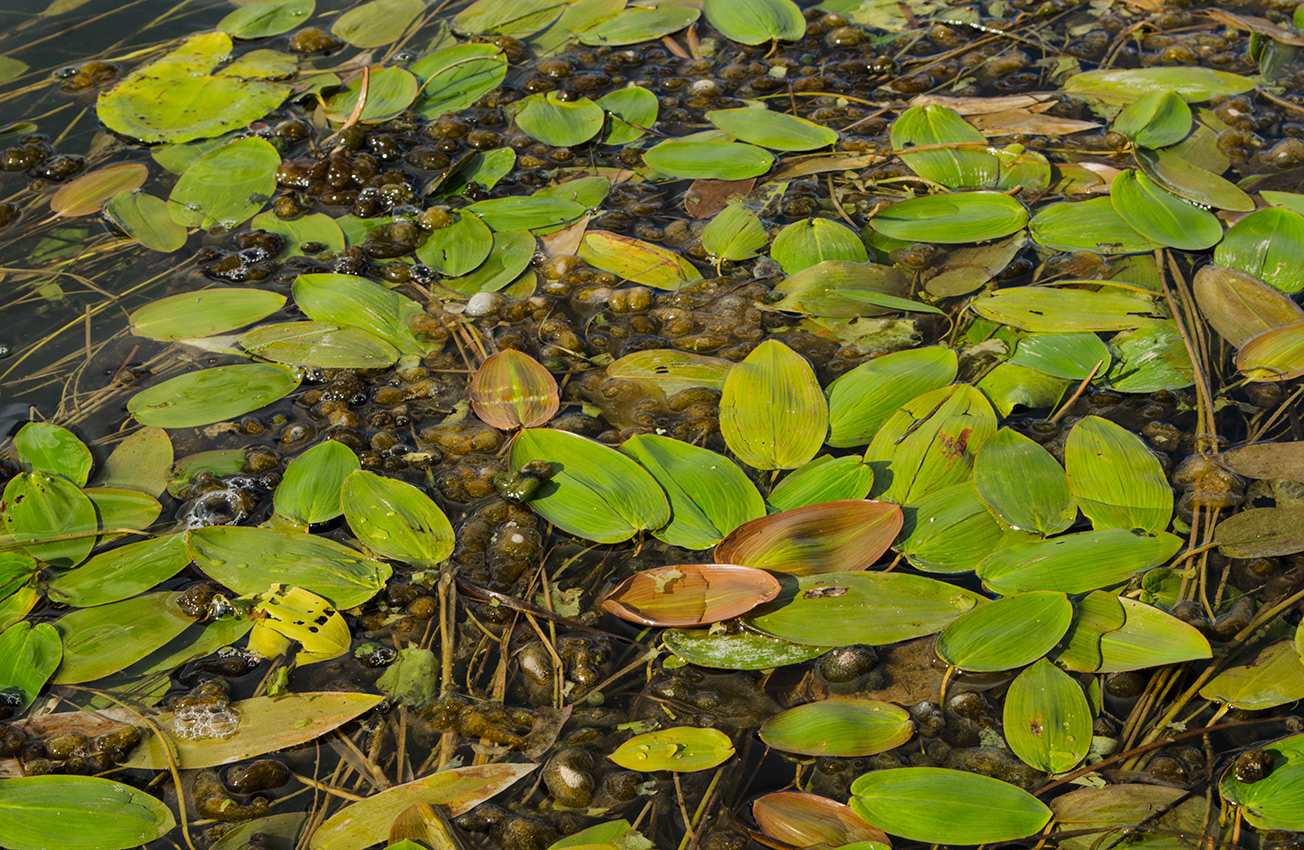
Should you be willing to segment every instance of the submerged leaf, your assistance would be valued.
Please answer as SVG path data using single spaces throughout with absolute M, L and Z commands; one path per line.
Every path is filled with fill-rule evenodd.
M 586 233 L 577 252 L 579 257 L 593 266 L 632 281 L 660 289 L 676 289 L 683 284 L 701 279 L 701 275 L 693 265 L 677 253 L 655 245 L 608 231 L 594 230 Z

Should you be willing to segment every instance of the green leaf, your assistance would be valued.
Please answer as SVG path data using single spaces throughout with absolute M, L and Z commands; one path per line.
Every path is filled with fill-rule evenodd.
M 1255 212 L 1241 219 L 1229 229 L 1215 250 L 1215 261 L 1220 265 L 1236 269 L 1261 280 L 1286 293 L 1295 293 L 1304 289 L 1304 267 L 1297 261 L 1304 249 L 1304 216 L 1287 209 L 1275 207 Z
M 860 236 L 843 225 L 827 219 L 811 218 L 788 225 L 775 238 L 770 250 L 771 256 L 790 276 L 826 260 L 840 260 L 864 264 L 870 258 Z
M 1272 768 L 1267 776 L 1255 782 L 1241 782 L 1236 779 L 1234 765 L 1224 772 L 1219 783 L 1219 790 L 1226 802 L 1239 807 L 1239 813 L 1257 830 L 1304 830 L 1304 735 L 1293 735 L 1263 746 L 1263 750 L 1271 759 Z
M 1094 370 L 1098 374 L 1108 371 L 1113 359 L 1108 348 L 1095 333 L 1083 332 L 1068 333 L 1046 333 L 1032 334 L 1019 339 L 1014 353 L 1007 362 L 1011 364 L 1037 370 L 1062 379 L 1080 381 L 1086 379 Z
M 986 396 L 999 415 L 1008 417 L 1015 408 L 1021 406 L 1031 409 L 1050 409 L 1055 407 L 1068 389 L 1068 382 L 1037 370 L 1006 363 L 999 363 L 980 379 L 975 386 Z
M 969 304 L 975 312 L 986 318 L 1030 332 L 1112 331 L 1138 327 L 1151 321 L 1158 309 L 1149 296 L 1103 289 L 1099 291 L 1043 286 L 1021 286 L 1001 290 L 975 299 Z
M 477 0 L 457 14 L 452 23 L 453 27 L 460 32 L 473 33 L 493 33 L 523 39 L 541 30 L 558 18 L 565 4 L 552 0 L 521 0 L 508 4 L 492 0 Z
M 1162 532 L 1155 537 L 1142 536 L 1121 528 L 1107 528 L 1090 532 L 1076 532 L 1048 539 L 1015 544 L 990 554 L 980 560 L 976 569 L 985 586 L 996 593 L 1007 594 L 1036 590 L 1056 590 L 1072 595 L 1122 583 L 1143 570 L 1165 563 L 1183 545 L 1180 537 Z
M 614 273 L 622 278 L 660 289 L 677 289 L 682 284 L 701 279 L 701 275 L 692 264 L 677 253 L 652 244 L 607 231 L 591 230 L 586 233 L 577 252 L 579 257 L 597 268 Z
M 170 341 L 202 337 L 229 332 L 267 317 L 282 308 L 287 300 L 284 295 L 264 290 L 233 287 L 209 289 L 169 296 L 152 302 L 134 311 L 130 317 L 132 333 L 138 336 L 161 341 Z
M 299 386 L 299 378 L 286 367 L 268 364 L 243 364 L 206 369 L 187 373 L 137 393 L 127 403 L 128 410 L 143 424 L 169 428 L 199 427 L 243 415 L 283 398 Z
M 1095 416 L 1086 416 L 1075 424 L 1065 444 L 1065 464 L 1070 488 L 1082 511 L 1092 522 L 1095 529 L 1117 528 L 1157 534 L 1167 528 L 1172 515 L 1173 493 L 1157 457 L 1139 437 L 1108 420 Z
M 185 245 L 188 236 L 186 228 L 176 223 L 172 218 L 166 202 L 152 195 L 139 191 L 120 193 L 109 200 L 104 209 L 105 216 L 128 236 L 146 248 L 163 253 L 172 253 Z
M 101 527 L 105 529 L 126 529 L 143 530 L 149 527 L 158 517 L 161 511 L 161 506 L 157 499 L 145 493 L 127 489 L 94 487 L 85 489 L 84 493 L 91 499 L 99 515 Z M 121 532 L 101 536 L 96 543 L 103 543 L 122 537 Z
M 967 612 L 946 627 L 937 638 L 936 653 L 948 665 L 969 672 L 993 672 L 1019 668 L 1043 656 L 1056 645 L 1068 629 L 1073 617 L 1073 607 L 1064 593 L 1048 591 L 1018 593 L 985 603 Z
M 1147 94 L 1124 107 L 1115 118 L 1112 127 L 1113 131 L 1124 135 L 1136 145 L 1145 148 L 1159 148 L 1179 142 L 1190 132 L 1192 121 L 1191 111 L 1185 100 L 1172 91 L 1159 91 Z
M 623 145 L 642 137 L 656 122 L 659 110 L 659 102 L 655 94 L 645 89 L 631 85 L 627 88 L 614 90 L 601 97 L 597 102 L 611 117 L 610 127 L 603 139 L 604 143 L 612 145 Z M 695 15 L 696 11 L 684 7 L 664 6 L 657 9 L 629 9 L 621 15 L 636 12 L 691 12 Z
M 873 471 L 859 456 L 853 455 L 836 458 L 826 455 L 821 455 L 790 473 L 772 490 L 766 500 L 771 507 L 781 512 L 820 503 L 844 500 L 862 500 L 869 494 L 873 480 Z
M 960 587 L 923 577 L 902 573 L 868 572 L 824 573 L 800 577 L 796 594 L 787 604 L 747 619 L 748 625 L 767 634 L 797 643 L 828 647 L 854 644 L 887 645 L 936 633 L 979 603 L 981 597 Z
M 1015 529 L 1035 532 L 1045 537 L 1066 530 L 1077 519 L 1077 506 L 1070 491 L 1065 471 L 1048 451 L 1032 440 L 1007 427 L 1002 429 L 986 442 L 976 456 L 974 464 L 974 483 L 980 498 L 1002 520 Z
M 21 427 L 13 439 L 13 448 L 24 468 L 53 475 L 62 475 L 78 486 L 86 485 L 93 462 L 89 449 L 70 430 L 47 422 L 29 422 Z
M 285 239 L 285 245 L 277 256 L 278 260 L 303 253 L 303 244 L 313 242 L 325 246 L 325 250 L 340 251 L 346 247 L 346 240 L 340 227 L 333 218 L 322 213 L 310 213 L 291 220 L 278 218 L 273 211 L 269 210 L 256 215 L 251 221 L 250 227 L 278 234 Z
M 1249 508 L 1220 521 L 1215 529 L 1214 541 L 1219 544 L 1219 552 L 1228 558 L 1272 558 L 1304 551 L 1304 506 L 1290 505 L 1265 508 Z
M 1134 393 L 1150 393 L 1162 390 L 1176 390 L 1191 386 L 1195 381 L 1195 368 L 1173 320 L 1160 320 L 1116 334 L 1110 342 L 1117 355 L 1117 361 L 1108 375 L 1111 388 L 1121 392 Z
M 672 545 L 698 550 L 710 548 L 741 524 L 765 514 L 764 502 L 754 486 L 734 462 L 712 451 L 667 437 L 648 434 L 634 436 L 621 445 L 621 451 L 633 458 L 651 474 L 668 494 L 672 520 L 665 527 L 654 532 L 654 536 Z
M 990 777 L 958 770 L 927 767 L 907 767 L 876 770 L 863 775 L 853 782 L 850 805 L 854 812 L 890 834 L 916 841 L 937 844 L 974 844 L 1012 841 L 1036 834 L 1050 821 L 1052 811 L 1032 795 L 1013 785 Z
M 605 118 L 602 107 L 587 97 L 582 97 L 572 100 L 561 100 L 555 90 L 544 94 L 532 95 L 519 101 L 520 108 L 515 117 L 517 126 L 528 135 L 545 144 L 560 147 L 566 147 L 579 145 L 595 137 L 601 131 Z
M 349 274 L 316 273 L 297 276 L 293 286 L 294 303 L 310 318 L 317 321 L 359 328 L 388 342 L 404 354 L 423 354 L 428 345 L 417 338 L 411 328 L 411 319 L 424 314 L 422 307 L 414 301 L 363 278 Z
M 496 232 L 511 231 L 527 231 L 555 229 L 579 219 L 586 213 L 585 205 L 565 198 L 541 196 L 527 197 L 508 196 L 479 201 L 464 208 L 468 212 L 480 216 L 483 222 Z
M 217 225 L 231 231 L 263 208 L 276 190 L 276 176 L 281 160 L 275 148 L 264 139 L 246 138 L 230 142 L 200 157 L 183 172 L 169 195 L 169 211 L 175 221 L 183 226 L 208 228 Z
M 1010 686 L 1003 711 L 1003 731 L 1011 750 L 1025 763 L 1037 770 L 1052 774 L 1066 773 L 1076 767 L 1087 755 L 1092 742 L 1093 720 L 1090 706 L 1080 684 L 1043 657 L 1020 673 Z
M 343 511 L 340 501 L 340 493 L 345 479 L 352 472 L 361 468 L 355 452 L 336 440 L 327 440 L 301 453 L 288 465 L 274 495 L 276 513 L 303 525 L 321 523 L 341 515 Z
M 1252 662 L 1226 668 L 1200 689 L 1199 694 L 1204 699 L 1225 703 L 1229 707 L 1244 711 L 1256 711 L 1272 708 L 1304 699 L 1304 664 L 1292 641 L 1288 639 L 1276 642 L 1260 650 Z
M 871 568 L 887 550 L 901 528 L 902 516 L 898 505 L 861 499 L 816 503 L 754 519 L 736 528 L 715 547 L 715 560 L 720 563 L 739 564 L 796 575 L 851 572 Z
M 1239 348 L 1256 335 L 1272 329 L 1304 322 L 1304 309 L 1279 290 L 1246 273 L 1214 264 L 1206 264 L 1195 273 L 1192 289 L 1201 315 L 1229 345 Z
M 698 387 L 708 387 L 722 391 L 729 372 L 734 364 L 726 359 L 670 349 L 651 349 L 643 351 L 632 352 L 618 359 L 607 367 L 607 376 L 652 384 L 659 388 L 668 397 L 683 390 Z
M 602 444 L 569 432 L 546 429 L 525 429 L 518 433 L 511 443 L 510 466 L 516 474 L 529 461 L 542 461 L 552 466 L 554 474 L 529 502 L 530 507 L 565 532 L 601 543 L 615 543 L 628 539 L 640 531 L 661 528 L 671 519 L 670 507 L 665 494 L 654 478 L 633 460 Z
M 56 628 L 48 623 L 32 624 L 23 620 L 0 632 L 0 690 L 13 688 L 20 692 L 19 702 L 13 715 L 19 716 L 27 710 L 60 664 L 63 648 Z M 0 796 L 0 810 L 4 799 Z
M 344 481 L 342 495 L 343 512 L 353 532 L 363 544 L 383 557 L 422 568 L 436 567 L 448 558 L 454 547 L 454 532 L 446 515 L 425 493 L 411 484 L 360 469 L 350 474 Z
M 797 41 L 805 34 L 806 23 L 798 6 L 791 0 L 705 0 L 703 11 L 709 22 L 727 38 L 738 43 L 753 45 L 773 40 Z
M 1208 802 L 1203 795 L 1179 788 L 1137 783 L 1122 783 L 1096 787 L 1084 787 L 1054 798 L 1051 802 L 1058 829 L 1073 833 L 1058 844 L 1065 850 L 1092 850 L 1094 843 L 1103 836 L 1123 836 L 1126 844 L 1145 848 L 1179 850 L 1189 837 L 1203 833 L 1207 824 L 1205 820 Z M 1135 832 L 1129 837 L 1127 832 L 1144 823 L 1145 833 Z
M 1160 245 L 1133 229 L 1116 211 L 1110 197 L 1098 197 L 1079 202 L 1056 202 L 1043 207 L 1029 222 L 1029 233 L 1034 242 L 1044 247 L 1068 251 L 1085 250 L 1103 254 L 1115 254 L 1152 251 Z
M 445 279 L 439 283 L 440 287 L 467 296 L 480 292 L 496 292 L 506 287 L 526 270 L 533 258 L 538 243 L 533 233 L 523 230 L 507 230 L 493 234 L 491 251 L 483 264 L 461 277 Z
M 216 29 L 239 39 L 257 39 L 282 34 L 306 23 L 315 10 L 315 0 L 256 0 L 229 13 L 217 24 Z
M 86 608 L 120 601 L 140 594 L 181 572 L 190 564 L 183 534 L 168 534 L 158 537 L 131 543 L 97 554 L 75 569 L 58 574 L 48 584 L 51 599 L 76 607 Z
M 732 180 L 740 180 L 761 175 L 768 171 L 775 161 L 773 155 L 761 148 L 747 144 L 731 142 L 689 142 L 670 140 L 659 144 L 644 153 L 644 162 L 648 167 L 676 178 Z
M 466 108 L 500 85 L 506 75 L 507 62 L 497 45 L 468 43 L 454 45 L 426 56 L 410 66 L 409 70 L 422 80 L 422 90 L 413 110 L 425 121 L 433 121 L 445 113 Z
M 47 850 L 53 846 L 70 850 L 124 850 L 151 842 L 166 835 L 176 824 L 167 805 L 154 797 L 129 785 L 98 777 L 46 775 L 17 777 L 6 780 L 0 798 L 0 844 L 12 850 Z
M 731 632 L 726 631 L 714 632 L 708 629 L 667 629 L 662 634 L 662 639 L 669 649 L 687 662 L 700 666 L 732 670 L 761 670 L 808 661 L 824 653 L 826 648 L 794 643 L 751 631 Z
M 367 48 L 381 47 L 396 42 L 425 9 L 424 0 L 372 0 L 347 11 L 336 19 L 331 28 L 331 34 L 356 47 Z
M 834 381 L 829 387 L 830 446 L 843 447 L 867 444 L 881 427 L 895 412 L 912 399 L 926 392 L 944 387 L 956 378 L 958 358 L 953 350 L 942 346 L 929 346 L 880 356 L 862 364 Z
M 678 726 L 634 736 L 622 744 L 607 758 L 626 769 L 644 772 L 667 770 L 674 772 L 691 772 L 709 769 L 720 765 L 734 755 L 733 745 L 725 734 L 715 729 Z
M 479 216 L 458 212 L 452 223 L 431 233 L 422 245 L 416 251 L 417 257 L 422 263 L 442 274 L 454 277 L 469 273 L 481 264 L 488 257 L 493 246 L 494 237 L 489 228 Z
M 1061 644 L 1051 656 L 1055 662 L 1073 672 L 1108 673 L 1139 670 L 1171 664 L 1179 664 L 1211 657 L 1211 649 L 1207 639 L 1192 626 L 1155 607 L 1127 597 L 1120 597 L 1104 591 L 1095 591 L 1078 601 L 1074 622 Z
M 99 523 L 94 503 L 69 479 L 40 472 L 23 472 L 13 477 L 5 486 L 0 514 L 5 529 L 27 553 L 36 559 L 60 566 L 73 566 L 85 560 L 94 544 L 95 536 L 85 533 L 97 531 Z M 84 535 L 62 540 L 39 542 L 45 539 L 68 535 Z
M 698 19 L 701 11 L 688 5 L 666 3 L 655 7 L 633 7 L 627 8 L 612 18 L 580 33 L 579 39 L 582 44 L 615 47 L 656 40 L 685 28 Z
M 894 150 L 908 151 L 911 147 L 953 145 L 958 147 L 900 154 L 902 160 L 920 177 L 950 188 L 981 188 L 996 184 L 1000 160 L 988 149 L 986 137 L 952 110 L 937 103 L 910 107 L 894 121 L 891 130 L 891 144 Z
M 393 365 L 400 357 L 400 351 L 388 342 L 362 329 L 324 322 L 294 321 L 257 327 L 239 336 L 237 342 L 242 348 L 264 359 L 291 366 L 299 366 L 317 369 L 376 369 Z
M 705 114 L 706 119 L 719 129 L 740 141 L 779 151 L 809 151 L 833 145 L 838 141 L 839 135 L 835 130 L 809 120 L 764 108 L 741 107 L 732 109 L 712 110 Z
M 170 641 L 194 622 L 194 618 L 181 611 L 177 604 L 180 593 L 159 591 L 90 608 L 77 609 L 54 622 L 63 640 L 63 657 L 54 681 L 60 684 L 75 684 L 93 681 L 120 670 L 138 661 Z
M 1219 95 L 1234 95 L 1254 89 L 1256 82 L 1252 78 L 1199 66 L 1193 67 L 1155 67 L 1136 69 L 1116 69 L 1089 71 L 1072 76 L 1064 84 L 1064 91 L 1079 96 L 1092 96 L 1118 101 L 1131 101 L 1152 93 L 1172 91 L 1188 102 L 1199 102 L 1209 100 Z
M 1138 165 L 1145 174 L 1165 189 L 1189 201 L 1206 206 L 1235 211 L 1248 212 L 1255 208 L 1254 200 L 1235 184 L 1189 161 L 1173 147 L 1156 150 L 1140 148 L 1133 152 Z
M 1163 245 L 1183 250 L 1196 251 L 1213 247 L 1223 236 L 1222 224 L 1213 214 L 1175 195 L 1157 184 L 1143 172 L 1126 170 L 1119 173 L 1112 182 L 1110 198 L 1115 210 L 1128 225 L 1146 237 Z
M 787 277 L 774 286 L 771 297 L 783 296 L 772 304 L 774 309 L 830 318 L 846 318 L 884 314 L 904 310 L 939 312 L 935 308 L 899 297 L 909 291 L 909 281 L 896 267 L 873 263 L 832 259 L 818 262 Z
M 884 423 L 866 449 L 865 459 L 874 469 L 873 498 L 904 504 L 969 478 L 974 453 L 996 432 L 996 418 L 991 406 L 978 390 L 968 385 L 953 385 L 929 391 L 906 403 Z
M 371 66 L 368 70 L 366 81 L 366 99 L 356 121 L 362 124 L 374 124 L 386 122 L 401 115 L 416 99 L 421 86 L 418 78 L 411 72 L 401 68 L 377 66 Z M 324 116 L 332 122 L 342 124 L 351 118 L 363 93 L 363 77 L 357 77 L 325 101 Z
M 828 699 L 796 706 L 769 718 L 760 727 L 759 736 L 765 744 L 782 752 L 809 756 L 854 757 L 873 755 L 901 746 L 914 736 L 914 724 L 906 710 L 890 703 L 866 699 Z
M 980 553 L 991 553 L 1015 542 L 1029 540 L 1028 536 L 1014 531 L 1000 524 L 979 497 L 971 480 L 936 491 L 903 507 L 904 526 L 894 546 L 916 568 L 927 572 L 950 573 L 968 572 L 974 569 Z
M 929 195 L 897 203 L 870 218 L 870 227 L 884 236 L 911 242 L 929 242 L 943 244 L 960 244 L 982 242 L 1007 236 L 1021 230 L 1027 222 L 1027 211 L 1017 200 L 998 192 L 961 192 L 944 195 Z
M 214 526 L 187 531 L 187 549 L 196 566 L 212 578 L 240 594 L 264 593 L 270 585 L 278 583 L 300 587 L 325 598 L 342 610 L 360 605 L 378 592 L 393 571 L 389 566 L 324 537 L 264 528 L 228 526 Z
M 814 457 L 827 434 L 828 406 L 813 370 L 807 360 L 777 340 L 770 339 L 761 343 L 742 361 L 734 366 L 725 382 L 720 405 L 720 429 L 727 445 L 743 462 L 757 469 L 789 469 L 799 467 Z
M 717 260 L 741 261 L 757 256 L 760 250 L 768 244 L 768 237 L 758 216 L 740 203 L 731 203 L 711 219 L 701 233 L 702 246 L 709 256 Z

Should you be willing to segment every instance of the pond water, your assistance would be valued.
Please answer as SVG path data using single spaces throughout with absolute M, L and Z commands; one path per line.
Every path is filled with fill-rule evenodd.
M 0 847 L 675 849 L 1004 846 L 1290 848 L 1304 845 L 1304 629 L 1304 441 L 1298 403 L 1304 371 L 1304 16 L 1291 1 L 1213 7 L 1156 2 L 653 0 L 96 2 L 25 0 L 0 8 L 0 431 Z

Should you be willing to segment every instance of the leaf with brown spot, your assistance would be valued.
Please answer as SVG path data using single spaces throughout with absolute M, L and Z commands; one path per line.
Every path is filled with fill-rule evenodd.
M 470 398 L 473 411 L 486 423 L 502 430 L 537 427 L 547 423 L 559 410 L 559 388 L 553 376 L 538 362 L 524 353 L 510 349 L 495 354 L 486 359 L 473 376 L 470 386 Z
M 739 616 L 776 597 L 781 589 L 778 580 L 763 570 L 731 564 L 695 564 L 665 566 L 639 572 L 623 582 L 602 602 L 604 609 L 628 621 L 651 626 L 694 626 L 718 622 Z
M 899 505 L 869 500 L 840 500 L 810 505 L 755 519 L 739 526 L 714 548 L 717 562 L 740 564 L 797 575 L 860 571 L 870 568 L 890 546 L 902 528 L 903 516 Z

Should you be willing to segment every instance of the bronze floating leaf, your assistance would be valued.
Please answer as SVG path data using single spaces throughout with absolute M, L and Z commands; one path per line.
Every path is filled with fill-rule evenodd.
M 473 376 L 470 387 L 471 404 L 476 414 L 486 423 L 502 430 L 536 427 L 546 424 L 557 412 L 560 406 L 558 385 L 550 373 L 530 356 L 515 350 L 505 350 L 487 358 Z
M 739 616 L 776 597 L 781 589 L 778 580 L 762 570 L 730 564 L 666 565 L 637 573 L 616 588 L 603 602 L 604 609 L 628 621 L 651 626 L 694 626 L 717 622 Z

